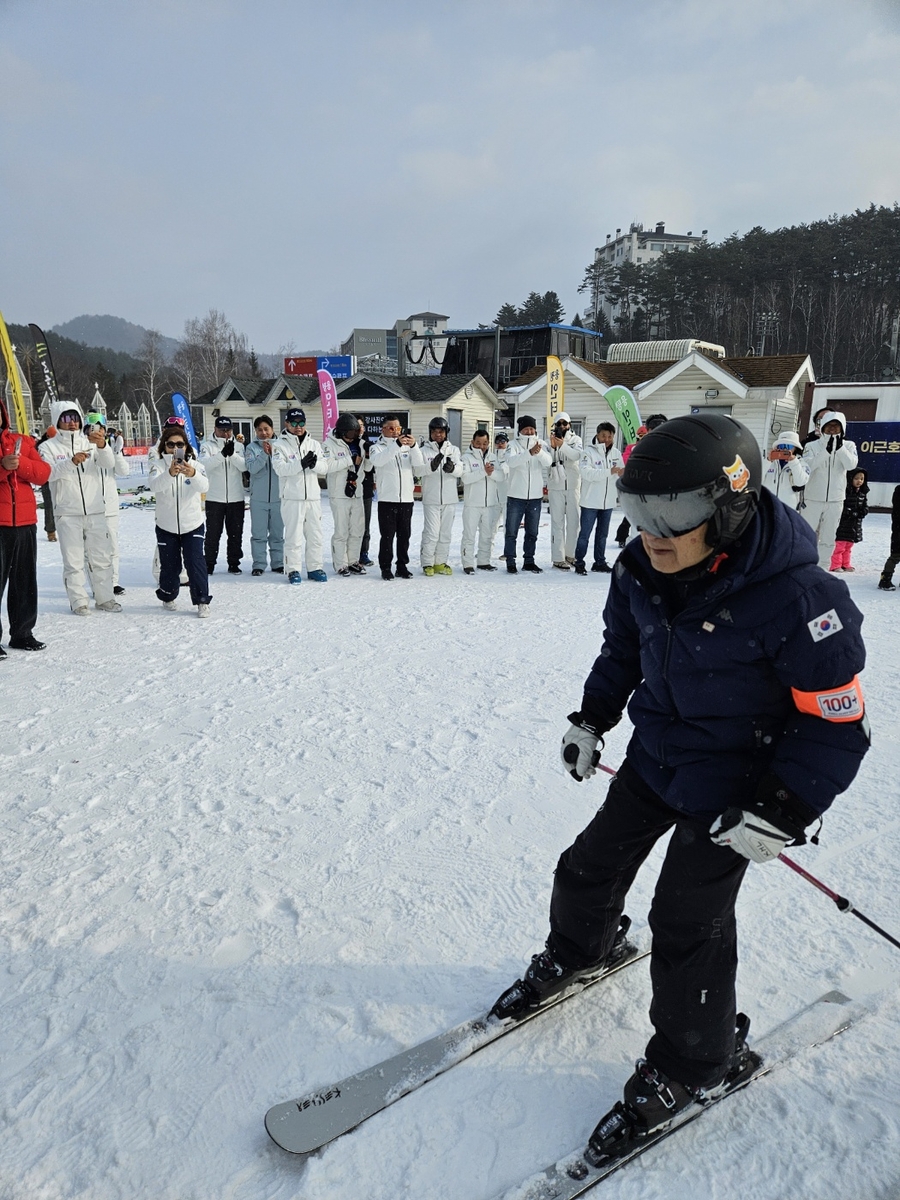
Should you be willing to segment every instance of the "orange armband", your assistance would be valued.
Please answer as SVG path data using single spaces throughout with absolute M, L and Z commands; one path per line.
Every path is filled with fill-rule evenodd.
M 821 691 L 802 691 L 793 687 L 791 691 L 796 708 L 801 712 L 834 722 L 853 722 L 861 720 L 865 713 L 865 705 L 858 675 L 851 682 L 838 688 Z

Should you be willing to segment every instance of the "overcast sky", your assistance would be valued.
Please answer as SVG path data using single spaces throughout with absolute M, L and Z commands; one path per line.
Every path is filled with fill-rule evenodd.
M 900 200 L 900 2 L 896 0 L 551 0 L 151 0 L 0 0 L 0 119 L 3 171 L 0 189 L 0 307 L 8 320 L 51 326 L 83 313 L 110 313 L 178 337 L 186 320 L 218 307 L 260 352 L 330 348 L 356 326 L 383 327 L 424 308 L 446 313 L 455 328 L 490 321 L 503 301 L 521 302 L 530 290 L 559 292 L 569 320 L 584 304 L 576 290 L 596 246 L 618 227 L 664 220 L 670 232 L 707 229 L 713 241 L 758 225 L 774 228 Z

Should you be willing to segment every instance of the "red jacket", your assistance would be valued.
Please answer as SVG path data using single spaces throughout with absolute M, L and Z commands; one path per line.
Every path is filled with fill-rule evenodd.
M 37 511 L 35 497 L 32 485 L 39 486 L 47 482 L 52 468 L 39 454 L 33 438 L 11 431 L 7 410 L 0 398 L 0 459 L 15 453 L 17 442 L 21 436 L 20 461 L 16 471 L 7 471 L 0 463 L 0 526 L 24 526 L 37 524 Z

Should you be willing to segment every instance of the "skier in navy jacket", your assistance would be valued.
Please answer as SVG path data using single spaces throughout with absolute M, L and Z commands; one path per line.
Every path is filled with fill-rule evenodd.
M 577 979 L 590 977 L 622 953 L 627 917 L 620 926 L 627 891 L 656 840 L 672 831 L 650 914 L 653 1034 L 620 1103 L 597 1125 L 588 1150 L 598 1162 L 615 1157 L 670 1122 L 674 1114 L 746 1079 L 759 1061 L 745 1043 L 746 1024 L 736 1033 L 736 897 L 749 862 L 769 862 L 787 845 L 805 842 L 804 830 L 850 785 L 869 746 L 868 729 L 858 675 L 865 661 L 860 614 L 843 583 L 819 568 L 816 541 L 804 519 L 761 487 L 761 455 L 751 432 L 731 418 L 717 414 L 673 419 L 638 442 L 617 485 L 624 514 L 641 534 L 617 560 L 604 615 L 604 640 L 562 744 L 563 767 L 578 782 L 595 774 L 603 734 L 618 723 L 626 706 L 634 728 L 625 758 L 599 813 L 559 860 L 553 890 L 547 947 L 494 1006 L 499 1016 L 536 1008 Z

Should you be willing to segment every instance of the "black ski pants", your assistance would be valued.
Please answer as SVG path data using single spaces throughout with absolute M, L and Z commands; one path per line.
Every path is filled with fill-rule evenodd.
M 609 787 L 606 802 L 570 848 L 559 858 L 551 901 L 549 948 L 567 966 L 581 966 L 602 959 L 610 950 L 630 885 L 656 841 L 671 830 L 672 834 L 658 879 L 649 919 L 653 937 L 650 968 L 653 995 L 649 1016 L 655 1031 L 645 1051 L 648 1060 L 674 1080 L 688 1085 L 709 1086 L 722 1081 L 733 1054 L 736 1012 L 735 989 L 737 954 L 734 906 L 749 861 L 729 848 L 716 846 L 709 838 L 710 820 L 693 820 L 678 813 L 653 792 L 626 761 Z
M 381 570 L 390 570 L 392 565 L 395 538 L 396 540 L 396 567 L 407 568 L 409 560 L 409 548 L 413 507 L 413 502 L 386 502 L 378 501 L 378 517 L 380 536 L 378 559 Z
M 210 604 L 209 581 L 204 558 L 204 526 L 200 525 L 196 530 L 181 534 L 165 530 L 156 525 L 156 533 L 160 564 L 159 586 L 156 592 L 157 597 L 164 602 L 176 600 L 179 594 L 182 565 L 188 576 L 190 589 L 191 604 Z
M 212 502 L 207 499 L 205 507 L 206 524 L 205 555 L 206 565 L 210 573 L 216 564 L 223 527 L 226 531 L 227 541 L 226 557 L 228 568 L 239 566 L 242 556 L 242 539 L 245 508 L 243 500 L 232 502 Z
M 9 638 L 13 641 L 23 640 L 31 636 L 37 619 L 38 606 L 36 525 L 0 527 L 0 597 L 7 591 L 7 608 L 9 628 Z M 2 620 L 0 620 L 0 635 L 2 635 Z

